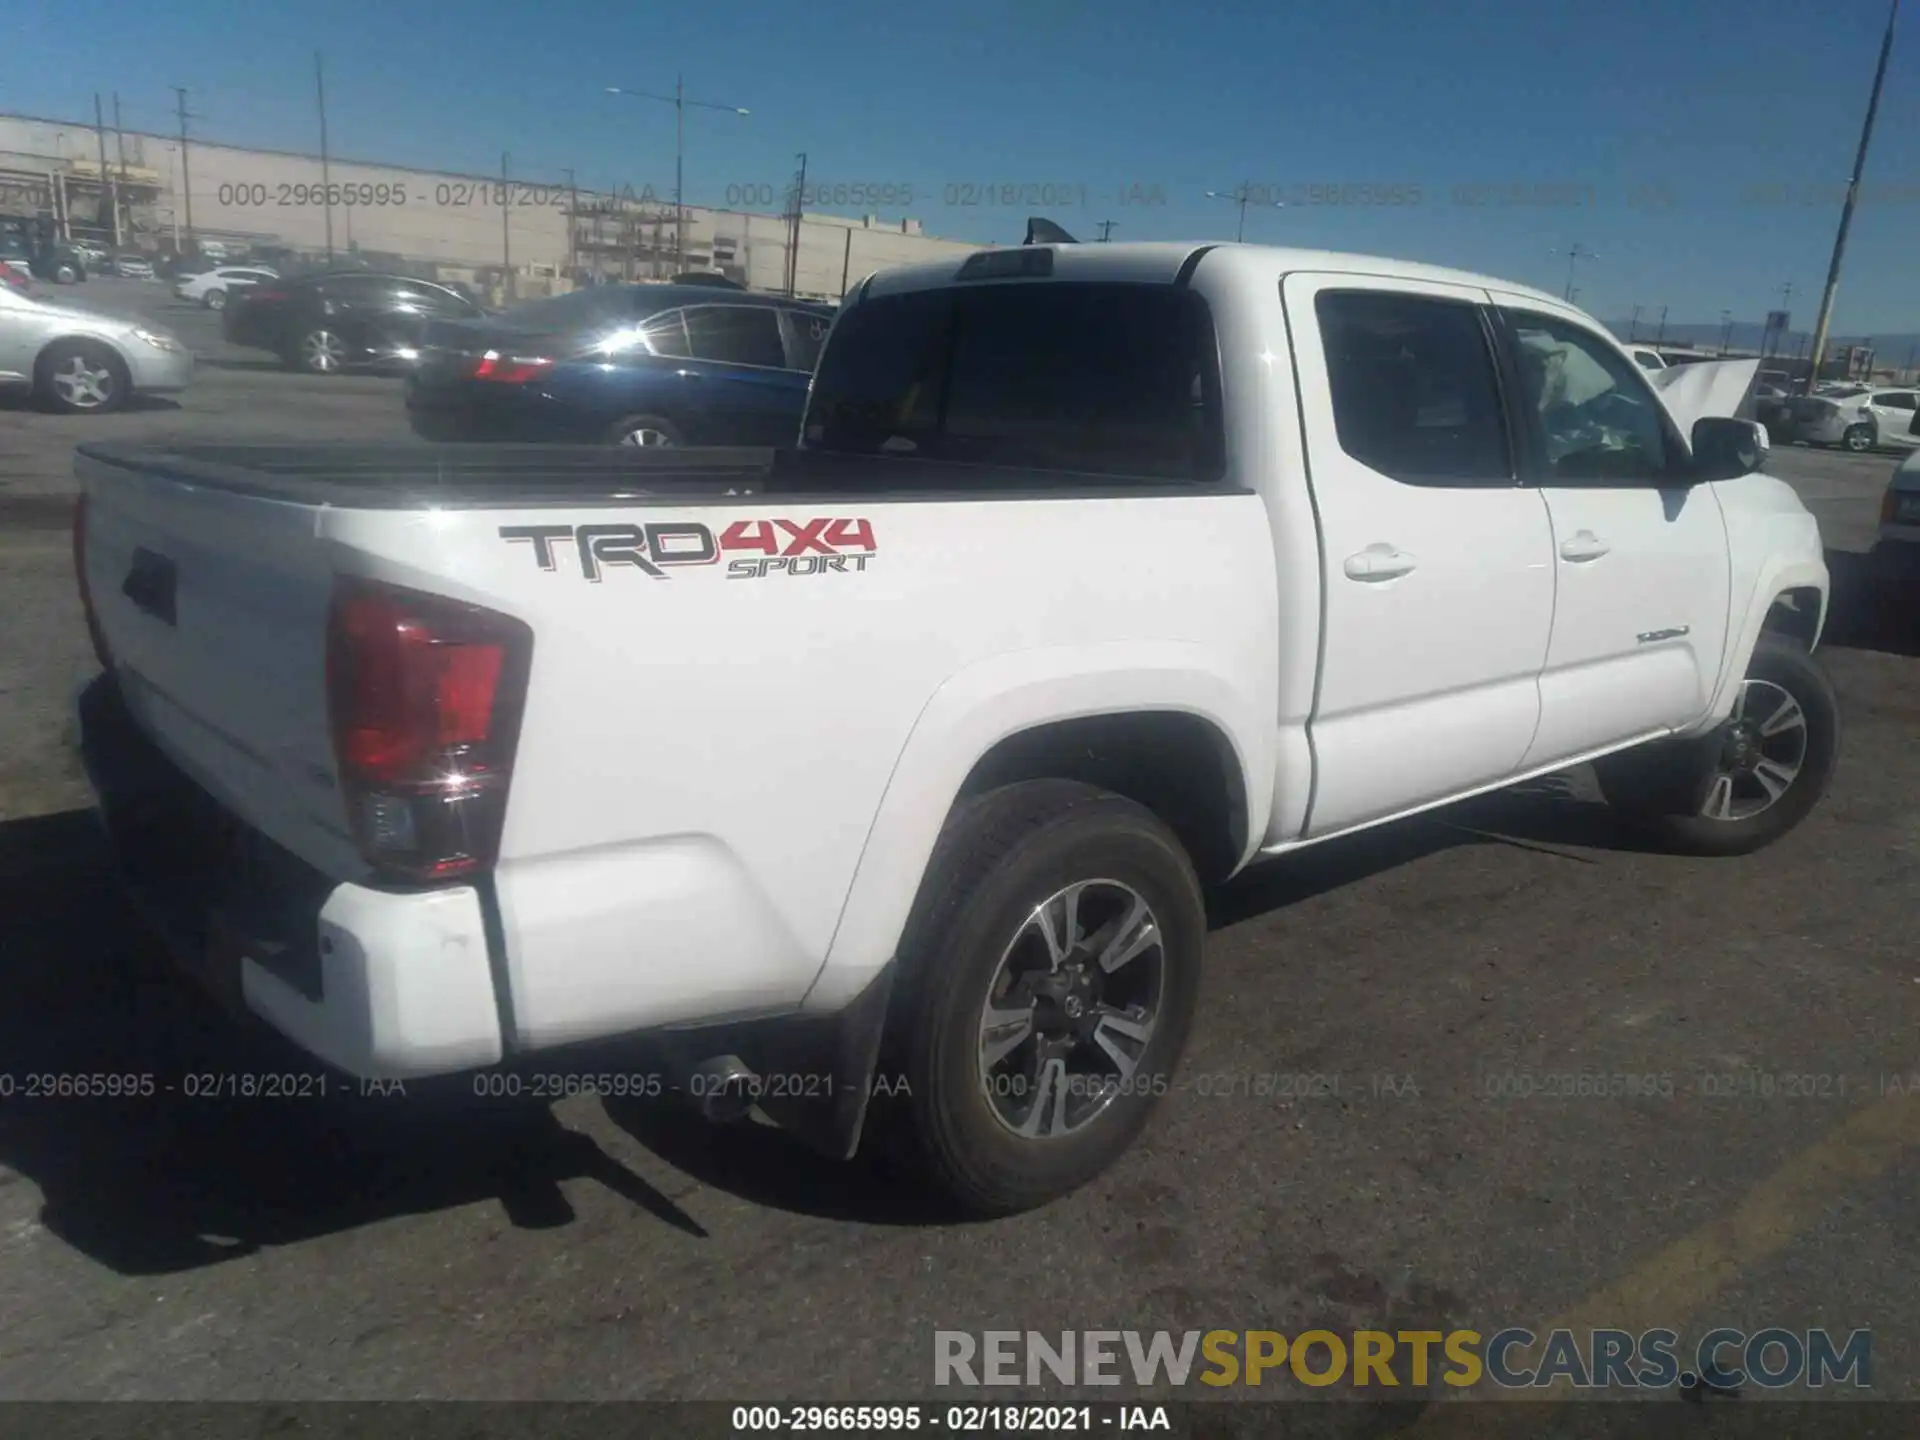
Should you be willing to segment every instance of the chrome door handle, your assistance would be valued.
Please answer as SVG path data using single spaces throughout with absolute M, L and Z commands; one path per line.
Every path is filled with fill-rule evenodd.
M 1375 582 L 1400 577 L 1412 571 L 1417 565 L 1416 557 L 1398 550 L 1390 544 L 1376 543 L 1346 558 L 1342 569 L 1348 578 L 1363 582 Z
M 1560 556 L 1569 562 L 1580 563 L 1600 558 L 1610 553 L 1611 546 L 1588 530 L 1581 530 L 1563 542 L 1560 547 Z

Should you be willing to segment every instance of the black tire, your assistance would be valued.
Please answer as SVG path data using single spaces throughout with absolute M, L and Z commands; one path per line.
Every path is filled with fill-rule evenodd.
M 43 406 L 58 413 L 77 414 L 106 414 L 122 408 L 132 392 L 131 376 L 121 356 L 109 346 L 97 341 L 81 339 L 57 340 L 40 353 L 35 366 L 35 395 Z M 62 379 L 77 363 L 97 377 L 96 387 L 104 392 L 104 398 L 90 403 L 84 403 Z
M 603 436 L 605 443 L 616 446 L 628 445 L 626 436 L 649 430 L 662 438 L 657 443 L 662 448 L 684 446 L 686 442 L 682 430 L 671 421 L 661 416 L 650 414 L 637 414 L 624 417 L 607 427 Z
M 1189 857 L 1174 834 L 1152 813 L 1125 798 L 1068 780 L 1036 780 L 997 789 L 958 806 L 942 831 L 906 930 L 881 1070 L 896 1086 L 876 1125 L 935 1199 L 964 1215 L 984 1218 L 1032 1209 L 1074 1191 L 1110 1167 L 1135 1141 L 1181 1059 L 1197 1000 L 1206 925 L 1200 887 Z M 1004 962 L 1048 898 L 1081 881 L 1113 882 L 1117 909 L 1085 899 L 1081 923 L 1094 928 L 1079 952 L 1090 973 L 1101 968 L 1090 959 L 1103 934 L 1114 944 L 1122 933 L 1097 922 L 1128 907 L 1127 889 L 1148 905 L 1158 942 L 1139 957 L 1158 956 L 1155 980 L 1152 1029 L 1125 1084 L 1108 1084 L 1105 1100 L 1078 1129 L 1042 1138 L 1020 1136 L 998 1112 L 987 1088 L 1009 1081 L 982 1053 L 984 1008 Z M 1029 1064 L 1039 1074 L 1037 1028 L 1026 1058 L 1016 1049 L 1003 1064 Z M 1110 985 L 1139 961 L 1130 959 L 1103 982 Z M 1068 1093 L 1091 1098 L 1098 1080 Z
M 202 300 L 205 307 L 216 312 L 224 310 L 227 302 L 227 296 L 225 290 L 220 288 L 215 288 L 208 291 Z
M 1831 682 L 1817 659 L 1798 642 L 1777 634 L 1762 633 L 1745 678 L 1788 693 L 1799 706 L 1805 720 L 1806 740 L 1797 769 L 1779 797 L 1765 808 L 1741 818 L 1712 818 L 1703 813 L 1725 752 L 1727 725 L 1701 741 L 1652 745 L 1599 760 L 1594 767 L 1605 799 L 1665 847 L 1679 853 L 1708 856 L 1734 856 L 1755 852 L 1781 838 L 1806 818 L 1826 791 L 1840 754 L 1841 732 L 1838 703 Z
M 1874 448 L 1877 438 L 1873 425 L 1863 423 L 1850 426 L 1844 431 L 1841 442 L 1843 448 L 1852 453 L 1864 453 Z
M 77 283 L 81 277 L 79 271 L 71 264 L 63 262 L 55 267 L 52 278 L 56 284 L 68 285 Z

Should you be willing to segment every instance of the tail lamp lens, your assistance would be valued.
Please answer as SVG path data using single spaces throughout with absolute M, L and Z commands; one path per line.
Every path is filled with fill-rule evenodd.
M 416 882 L 454 878 L 486 867 L 497 854 L 531 651 L 531 631 L 513 617 L 431 595 L 360 580 L 341 580 L 332 599 L 327 650 L 327 686 L 335 755 L 356 839 L 371 865 L 392 878 Z

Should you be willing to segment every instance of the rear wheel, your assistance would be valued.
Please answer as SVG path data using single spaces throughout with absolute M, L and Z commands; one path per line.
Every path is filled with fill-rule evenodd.
M 936 847 L 901 950 L 901 973 L 882 1069 L 897 1099 L 880 1118 L 931 1190 L 965 1214 L 996 1215 L 1031 1209 L 1068 1193 L 1104 1172 L 1136 1139 L 1179 1064 L 1196 1006 L 1205 924 L 1200 887 L 1183 846 L 1155 815 L 1129 800 L 1076 782 L 1041 779 L 997 789 L 956 809 Z
M 1597 761 L 1595 771 L 1608 802 L 1657 835 L 1666 848 L 1698 855 L 1739 855 L 1762 849 L 1800 824 L 1826 791 L 1839 755 L 1840 729 L 1837 701 L 1829 679 L 1813 655 L 1796 642 L 1770 633 L 1761 635 L 1728 721 L 1699 741 L 1653 746 Z
M 80 277 L 78 269 L 70 263 L 62 262 L 55 267 L 52 277 L 56 284 L 72 284 L 77 283 Z
M 1842 438 L 1842 446 L 1851 453 L 1862 453 L 1872 449 L 1875 443 L 1875 434 L 1873 426 L 1863 423 L 1848 427 Z
M 216 288 L 207 292 L 203 299 L 204 306 L 212 310 L 219 311 L 225 308 L 227 301 L 227 296 L 224 289 Z
M 69 340 L 55 342 L 42 353 L 36 367 L 36 393 L 47 407 L 66 413 L 105 413 L 119 409 L 131 394 L 131 379 L 123 360 L 112 349 L 95 341 Z
M 606 443 L 622 447 L 654 448 L 683 446 L 685 442 L 679 429 L 670 421 L 655 415 L 635 415 L 624 417 L 607 428 Z
M 316 374 L 334 374 L 345 368 L 348 356 L 347 344 L 337 333 L 323 328 L 316 328 L 303 334 L 286 357 L 287 364 L 292 368 Z

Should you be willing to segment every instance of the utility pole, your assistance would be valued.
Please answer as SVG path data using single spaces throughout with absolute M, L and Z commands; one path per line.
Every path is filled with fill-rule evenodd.
M 1637 325 L 1642 306 L 1636 304 L 1633 308 L 1630 325 L 1629 343 L 1633 343 L 1637 338 Z
M 126 161 L 124 139 L 124 131 L 122 127 L 120 102 L 118 94 L 114 91 L 112 99 L 120 187 L 124 195 L 126 188 Z
M 853 229 L 850 225 L 846 231 L 845 246 L 843 254 L 843 272 L 840 296 L 844 299 L 849 278 Z
M 1576 263 L 1581 260 L 1596 260 L 1600 258 L 1593 252 L 1585 249 L 1576 241 L 1566 253 L 1568 261 L 1568 271 L 1563 297 L 1568 303 L 1572 302 L 1574 287 L 1573 283 Z M 1563 253 L 1557 250 L 1549 253 Z
M 1720 355 L 1724 356 L 1728 353 L 1733 322 L 1732 311 L 1723 308 L 1722 315 L 1722 329 Z
M 686 222 L 683 187 L 684 151 L 684 110 L 688 106 L 729 112 L 739 116 L 750 115 L 749 109 L 699 100 L 688 101 L 684 95 L 683 75 L 677 75 L 675 93 L 671 96 L 614 86 L 606 87 L 607 92 L 673 104 L 676 111 L 676 169 L 675 202 L 677 241 L 676 266 L 684 265 Z
M 106 135 L 101 94 L 95 92 L 96 128 L 100 174 L 100 199 L 108 204 L 110 215 L 110 231 L 114 248 L 117 252 L 121 245 L 120 208 L 118 187 L 109 171 L 107 162 Z
M 807 163 L 807 155 L 803 152 L 798 155 L 798 172 L 789 219 L 789 238 L 786 271 L 786 294 L 790 299 L 794 296 L 797 285 L 797 264 L 801 232 Z
M 510 153 L 503 151 L 501 165 L 502 187 L 501 204 L 503 239 L 503 286 L 507 300 L 512 300 L 515 288 L 511 264 L 510 241 Z
M 1669 307 L 1663 305 L 1660 312 L 1658 332 L 1655 343 L 1657 349 L 1664 341 L 1664 331 Z
M 1101 243 L 1108 243 L 1110 235 L 1117 223 L 1111 220 L 1105 220 L 1098 222 L 1101 232 L 1099 239 Z
M 185 210 L 185 242 L 189 251 L 197 251 L 191 207 L 191 190 L 186 102 L 187 88 L 174 85 L 177 98 L 177 108 L 182 176 L 182 198 Z
M 569 279 L 577 283 L 576 217 L 578 212 L 578 193 L 574 169 L 568 168 L 561 171 L 566 178 L 569 190 L 569 206 L 567 214 L 568 238 L 568 257 Z
M 327 118 L 322 55 L 316 49 L 315 60 L 316 94 L 318 107 L 323 197 L 325 220 L 325 247 L 329 266 L 333 263 L 334 253 Z
M 1818 381 L 1848 235 L 1871 138 L 1891 49 L 1900 0 L 1892 0 L 1856 156 L 1848 184 L 1834 243 L 1827 280 L 1813 334 L 1809 386 Z

